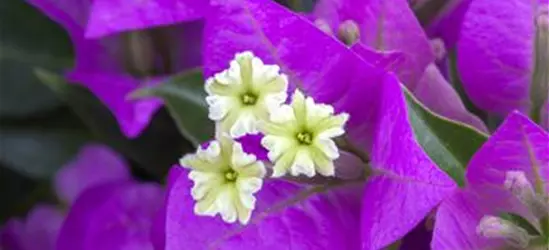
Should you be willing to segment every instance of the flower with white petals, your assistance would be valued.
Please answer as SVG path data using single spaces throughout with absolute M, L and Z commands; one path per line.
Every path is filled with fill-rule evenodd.
M 339 152 L 333 138 L 344 134 L 344 125 L 349 118 L 346 113 L 334 115 L 334 110 L 332 106 L 323 104 L 316 104 L 310 96 L 306 98 L 299 90 L 295 90 L 291 105 L 282 105 L 270 114 L 270 120 L 261 122 L 259 128 L 264 135 L 261 143 L 269 152 L 267 157 L 274 163 L 273 172 L 273 177 L 278 177 L 282 176 L 288 172 L 294 176 L 302 174 L 312 178 L 317 172 L 324 176 L 333 176 L 335 173 L 333 161 L 339 157 Z
M 233 223 L 238 219 L 241 224 L 246 224 L 250 219 L 252 210 L 254 209 L 256 200 L 254 194 L 260 190 L 263 182 L 263 178 L 266 172 L 265 168 L 262 162 L 257 160 L 255 156 L 244 152 L 241 144 L 232 140 L 224 135 L 220 140 L 210 142 L 206 148 L 199 148 L 195 154 L 190 154 L 185 156 L 180 160 L 180 164 L 185 167 L 191 169 L 189 177 L 194 183 L 191 192 L 192 197 L 196 202 L 194 209 L 195 214 L 199 215 L 214 216 L 218 213 L 225 222 Z
M 265 65 L 260 58 L 254 56 L 253 52 L 245 52 L 236 54 L 235 59 L 230 62 L 230 68 L 217 74 L 206 81 L 205 89 L 208 94 L 206 100 L 209 106 L 209 118 L 215 121 L 219 122 L 219 127 L 221 131 L 229 133 L 231 137 L 235 138 L 247 134 L 253 134 L 258 132 L 256 124 L 258 120 L 263 120 L 268 119 L 269 111 L 277 107 L 285 101 L 287 97 L 286 93 L 288 85 L 287 77 L 283 74 L 279 74 L 280 68 L 275 65 Z

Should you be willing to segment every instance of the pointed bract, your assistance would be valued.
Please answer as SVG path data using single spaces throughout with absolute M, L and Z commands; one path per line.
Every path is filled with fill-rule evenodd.
M 522 199 L 509 183 L 511 175 L 524 174 L 528 180 L 522 181 L 540 188 L 546 193 L 549 191 L 549 146 L 549 134 L 526 117 L 516 111 L 511 113 L 499 128 L 477 152 L 470 161 L 466 172 L 467 182 L 466 190 L 460 190 L 453 196 L 442 203 L 438 210 L 432 248 L 436 250 L 449 249 L 481 249 L 491 246 L 504 246 L 509 243 L 505 239 L 481 237 L 476 230 L 484 216 L 498 216 L 505 212 L 519 215 L 532 223 L 537 220 L 535 211 Z
M 255 249 L 278 250 L 335 249 L 333 250 L 359 249 L 359 234 L 358 229 L 359 205 L 356 189 L 347 194 L 342 191 L 334 193 L 317 195 L 310 197 L 304 201 L 280 207 L 280 205 L 287 202 L 304 189 L 286 181 L 270 180 L 265 182 L 262 188 L 258 193 L 256 208 L 248 225 L 228 224 L 218 218 L 195 216 L 193 209 L 194 201 L 191 194 L 192 182 L 183 174 L 176 182 L 171 191 L 167 207 L 167 242 L 166 249 L 183 249 L 234 249 L 251 250 Z
M 474 0 L 465 15 L 457 48 L 458 69 L 464 88 L 471 101 L 481 109 L 504 116 L 515 109 L 525 112 L 529 109 L 529 88 L 533 67 L 534 38 L 535 34 L 534 20 L 536 12 L 534 5 L 541 6 L 545 0 L 528 1 L 520 0 L 499 1 L 495 2 L 488 0 Z
M 363 203 L 362 232 L 364 232 L 362 240 L 363 249 L 380 249 L 403 237 L 419 223 L 445 198 L 452 194 L 456 188 L 456 184 L 432 162 L 416 141 L 407 114 L 405 101 L 399 85 L 394 76 L 390 76 L 383 84 L 383 89 L 381 96 L 380 112 L 376 120 L 376 126 L 377 132 L 373 140 L 371 156 L 371 164 L 374 168 L 374 175 L 366 186 Z
M 89 19 L 86 31 L 86 37 L 91 38 L 95 38 L 115 33 L 119 33 L 123 31 L 141 29 L 173 24 L 186 21 L 191 21 L 203 18 L 208 4 L 207 0 L 200 1 L 188 0 L 155 0 L 145 1 L 105 0 L 95 0 L 92 5 Z
M 537 174 L 547 183 L 549 179 L 549 147 L 547 146 L 549 141 L 549 134 L 526 117 L 516 112 L 512 112 L 508 117 L 490 138 L 478 151 L 471 160 L 467 170 L 467 181 L 471 186 L 491 184 L 501 186 L 505 181 L 505 176 L 507 171 L 523 171 L 532 184 Z

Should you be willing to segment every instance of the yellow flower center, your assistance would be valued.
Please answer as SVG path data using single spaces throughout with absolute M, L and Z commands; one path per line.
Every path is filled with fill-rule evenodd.
M 230 169 L 225 172 L 225 178 L 227 182 L 234 182 L 236 181 L 238 177 L 238 173 L 232 169 Z
M 313 140 L 313 135 L 309 132 L 305 131 L 303 132 L 299 132 L 296 136 L 296 138 L 300 144 L 304 145 L 308 145 L 312 144 Z
M 244 105 L 249 105 L 247 106 L 255 105 L 257 101 L 257 95 L 250 93 L 246 93 L 241 96 L 241 100 Z

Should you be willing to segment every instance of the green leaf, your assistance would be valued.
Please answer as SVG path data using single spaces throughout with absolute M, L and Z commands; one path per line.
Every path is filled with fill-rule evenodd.
M 458 185 L 464 186 L 464 175 L 467 164 L 480 146 L 486 141 L 488 136 L 467 125 L 458 122 L 452 121 L 433 113 L 417 100 L 408 90 L 404 88 L 405 92 L 409 115 L 410 120 L 416 137 L 418 142 L 434 162 L 451 177 L 455 180 Z
M 0 1 L 0 24 L 0 33 L 3 37 L 0 41 L 0 116 L 18 117 L 25 116 L 46 110 L 51 110 L 62 104 L 49 89 L 42 85 L 32 73 L 33 68 L 38 66 L 58 72 L 71 66 L 72 53 L 70 41 L 66 33 L 61 28 L 24 1 Z
M 171 115 L 175 120 L 181 134 L 196 146 L 212 138 L 214 134 L 214 123 L 208 119 L 208 107 L 205 101 L 206 94 L 204 90 L 204 79 L 200 70 L 191 70 L 168 79 L 166 82 L 155 87 L 140 89 L 130 95 L 134 98 L 156 96 L 162 98 Z
M 115 119 L 110 112 L 92 93 L 80 86 L 66 83 L 64 79 L 60 76 L 44 70 L 38 69 L 34 73 L 63 100 L 66 102 L 98 139 L 126 156 L 136 163 L 140 167 L 144 169 L 158 180 L 162 179 L 171 167 L 184 153 L 192 151 L 194 148 L 181 138 L 169 117 L 161 112 L 155 118 L 147 129 L 139 138 L 130 140 L 123 135 Z
M 50 180 L 34 180 L 28 177 L 22 175 L 0 164 L 0 190 L 5 190 L 4 192 L 0 192 L 0 202 L 2 202 L 2 206 L 0 206 L 0 225 L 4 225 L 7 220 L 14 217 L 23 218 L 32 207 L 34 207 L 37 202 L 43 202 L 52 203 L 56 201 L 56 198 L 52 189 L 50 186 Z
M 85 131 L 76 128 L 72 129 L 46 128 L 36 126 L 35 128 L 12 128 L 0 127 L 0 161 L 7 167 L 24 175 L 34 179 L 46 179 L 50 178 L 67 162 L 77 153 L 79 149 L 89 138 Z

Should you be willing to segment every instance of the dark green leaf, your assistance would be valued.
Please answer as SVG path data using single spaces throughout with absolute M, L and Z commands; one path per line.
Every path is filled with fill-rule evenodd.
M 73 110 L 98 139 L 126 156 L 137 163 L 141 167 L 154 176 L 157 180 L 161 180 L 170 168 L 183 154 L 192 150 L 192 146 L 188 144 L 180 137 L 171 120 L 159 119 L 153 119 L 152 123 L 149 127 L 139 138 L 131 140 L 125 137 L 120 130 L 118 125 L 115 119 L 107 108 L 91 93 L 80 86 L 66 83 L 63 78 L 58 75 L 42 70 L 36 70 L 36 75 L 63 100 L 68 103 Z M 162 115 L 161 111 L 155 118 Z
M 141 89 L 133 93 L 132 96 L 137 98 L 155 96 L 162 98 L 171 115 L 175 120 L 178 127 L 183 136 L 192 142 L 195 146 L 212 138 L 214 134 L 214 129 L 213 122 L 208 119 L 208 108 L 205 100 L 206 94 L 203 87 L 204 81 L 201 70 L 192 70 L 170 78 L 164 83 L 152 88 Z
M 411 123 L 418 142 L 434 162 L 444 171 L 456 181 L 460 186 L 464 186 L 464 172 L 469 161 L 480 146 L 487 140 L 487 136 L 467 125 L 452 121 L 431 112 L 412 95 L 409 91 L 405 89 L 408 110 Z
M 38 66 L 58 72 L 71 65 L 71 44 L 67 35 L 62 29 L 24 1 L 0 1 L 0 31 L 1 36 L 0 45 L 0 74 L 1 78 L 0 85 L 0 116 L 24 116 L 44 110 L 51 110 L 61 104 L 52 92 L 39 83 L 38 79 L 32 74 L 32 69 Z
M 541 230 L 543 235 L 545 236 L 545 242 L 549 244 L 549 215 L 546 216 L 540 219 Z
M 0 206 L 0 225 L 4 224 L 6 220 L 12 217 L 24 217 L 28 210 L 32 208 L 36 203 L 38 201 L 55 201 L 55 198 L 49 185 L 49 180 L 37 181 L 22 175 L 0 164 L 0 190 L 4 191 L 0 193 L 0 202 L 2 202 L 2 206 Z
M 55 173 L 61 167 L 77 153 L 79 148 L 89 139 L 85 132 L 80 129 L 70 129 L 46 128 L 38 126 L 34 128 L 12 128 L 0 127 L 0 162 L 11 169 L 31 178 L 38 179 L 46 179 L 52 177 Z

